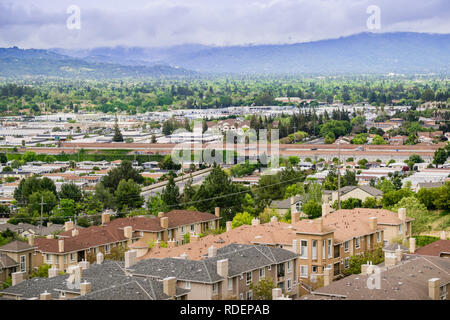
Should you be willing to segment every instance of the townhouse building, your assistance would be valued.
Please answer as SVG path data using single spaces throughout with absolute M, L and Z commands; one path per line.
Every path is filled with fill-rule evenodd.
M 156 217 L 130 217 L 111 220 L 110 213 L 102 213 L 102 226 L 92 226 L 84 229 L 76 228 L 72 220 L 65 223 L 65 231 L 59 234 L 57 238 L 50 236 L 46 238 L 35 238 L 31 235 L 29 239 L 36 247 L 36 251 L 33 255 L 33 266 L 37 267 L 43 264 L 49 264 L 62 271 L 66 270 L 71 266 L 75 265 L 82 261 L 91 260 L 100 252 L 105 255 L 110 254 L 112 249 L 118 246 L 126 248 L 141 240 L 140 243 L 147 248 L 153 243 L 159 243 L 165 242 L 171 247 L 184 243 L 186 234 L 195 233 L 202 233 L 218 228 L 220 217 L 220 209 L 216 208 L 216 215 L 198 211 L 176 210 L 166 213 L 161 213 Z
M 212 246 L 207 249 L 208 253 L 199 260 L 192 260 L 186 252 L 177 257 L 168 257 L 161 259 L 152 258 L 130 263 L 127 269 L 132 276 L 156 279 L 161 279 L 170 275 L 177 279 L 177 286 L 190 290 L 188 300 L 217 300 L 230 299 L 251 300 L 255 298 L 250 284 L 256 285 L 261 279 L 267 279 L 273 282 L 275 286 L 282 289 L 285 294 L 296 298 L 298 291 L 297 275 L 298 269 L 297 260 L 298 254 L 288 250 L 266 246 L 252 245 L 233 243 L 218 249 L 217 247 Z M 124 264 L 127 266 L 127 259 Z

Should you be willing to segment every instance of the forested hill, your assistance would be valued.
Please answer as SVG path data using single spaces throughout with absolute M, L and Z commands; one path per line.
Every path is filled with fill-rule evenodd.
M 82 57 L 90 61 L 112 62 L 122 64 L 153 64 L 162 62 L 201 72 L 214 73 L 265 74 L 351 74 L 374 73 L 378 74 L 395 73 L 450 73 L 450 34 L 400 33 L 364 33 L 346 37 L 305 43 L 274 45 L 214 47 L 192 44 L 161 48 L 123 47 L 96 48 L 89 50 L 77 50 L 53 49 L 57 52 L 75 57 Z
M 84 60 L 63 55 L 46 50 L 29 49 L 25 50 L 15 47 L 10 48 L 0 48 L 0 78 L 50 77 L 80 79 L 90 78 L 94 79 L 127 78 L 168 77 L 191 76 L 196 74 L 181 68 L 176 68 L 165 65 L 141 66 L 127 66 L 116 64 L 97 62 L 89 62 Z

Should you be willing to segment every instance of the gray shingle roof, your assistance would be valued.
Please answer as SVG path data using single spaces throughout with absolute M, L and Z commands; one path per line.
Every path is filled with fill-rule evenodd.
M 229 276 L 233 277 L 252 270 L 258 269 L 265 266 L 277 264 L 288 260 L 295 259 L 298 255 L 285 249 L 262 246 L 239 244 L 231 244 L 222 248 L 218 249 L 216 257 L 210 258 L 205 257 L 205 260 L 193 260 L 174 258 L 154 259 L 141 260 L 134 266 L 130 268 L 130 273 L 138 275 L 144 275 L 155 278 L 163 278 L 172 276 L 178 279 L 191 282 L 214 283 L 224 279 L 217 274 L 217 260 L 229 259 Z
M 16 261 L 7 255 L 5 254 L 0 254 L 0 270 L 3 269 L 14 267 L 19 265 Z
M 17 252 L 33 249 L 32 248 L 27 242 L 16 240 L 13 241 L 0 247 L 0 251 Z

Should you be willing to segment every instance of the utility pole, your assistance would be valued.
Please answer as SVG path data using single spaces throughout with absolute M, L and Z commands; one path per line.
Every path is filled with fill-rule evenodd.
M 341 209 L 340 192 L 340 140 L 338 137 L 338 167 L 337 165 L 338 171 L 338 203 L 338 207 L 339 211 Z
M 41 204 L 40 202 L 41 208 L 41 213 L 40 224 L 41 229 L 43 225 L 43 206 L 45 203 L 43 201 L 43 195 L 41 195 Z

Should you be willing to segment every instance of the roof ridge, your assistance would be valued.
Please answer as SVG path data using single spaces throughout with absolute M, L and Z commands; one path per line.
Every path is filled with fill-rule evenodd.
M 260 247 L 264 247 L 259 245 L 254 247 L 262 254 L 270 260 L 272 261 L 270 262 L 276 262 L 276 259 L 272 251 L 269 246 L 264 246 L 265 248 L 269 248 L 269 250 L 273 258 L 274 259 L 272 259 L 265 254 L 261 249 L 260 251 Z
M 150 295 L 141 285 L 137 280 L 134 280 L 135 284 L 136 282 L 137 284 L 145 293 L 151 300 L 154 300 Z
M 208 260 L 202 260 L 201 262 L 204 264 L 207 274 L 209 278 L 210 282 L 212 282 L 211 274 L 210 273 L 208 269 L 208 265 L 207 267 L 206 262 Z

